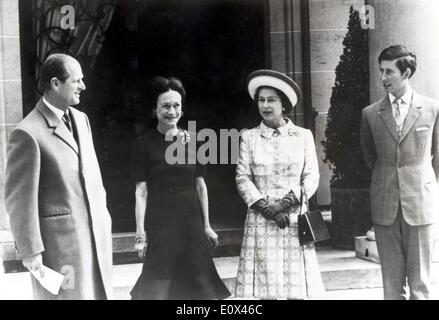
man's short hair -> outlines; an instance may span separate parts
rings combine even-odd
[[[38,84],[38,89],[41,93],[45,93],[49,90],[51,85],[50,83],[51,79],[55,77],[61,81],[61,82],[65,82],[69,76],[66,67],[66,61],[70,58],[75,59],[69,55],[57,53],[56,54],[52,54],[46,58],[40,70],[40,74]]]
[[[408,50],[405,46],[399,45],[394,45],[386,48],[381,52],[378,58],[379,63],[384,60],[389,61],[397,60],[396,65],[402,74],[409,68],[411,71],[410,79],[416,71],[417,63],[415,54],[413,50]]]

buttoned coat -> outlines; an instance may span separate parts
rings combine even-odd
[[[262,198],[270,203],[281,198],[292,190],[300,199],[301,183],[310,198],[315,192],[319,183],[319,171],[313,136],[311,131],[295,125],[288,119],[286,125],[280,127],[276,130],[266,126],[262,121],[258,127],[243,132],[238,163],[236,169],[236,183],[238,192],[248,207],[240,255],[235,294],[239,297],[255,297],[263,299],[273,299],[280,298],[301,299],[321,294],[324,290],[314,246],[312,245],[301,247],[299,243],[297,221],[300,208],[296,206],[288,211],[290,226],[283,229],[279,228],[275,222],[266,220],[262,215],[250,208],[256,201]]]
[[[78,144],[62,121],[40,100],[32,111],[11,132],[8,143],[5,191],[5,201],[10,220],[10,225],[20,257],[26,257],[42,252],[44,265],[59,272],[66,274],[65,281],[58,296],[53,296],[33,279],[34,294],[36,299],[91,299],[112,297],[112,250],[111,219],[106,206],[106,196],[93,144],[90,126],[87,116],[75,108],[70,107],[72,122],[76,128]],[[104,296],[98,294],[99,288],[104,289]]]
[[[416,226],[438,222],[439,208],[438,204],[439,196],[438,188],[439,170],[439,103],[414,92],[412,101],[400,135],[398,135],[396,123],[393,116],[390,100],[388,96],[372,105],[363,109],[360,132],[362,149],[365,162],[372,171],[370,191],[372,222],[378,225],[392,225],[397,215],[399,202],[401,202],[402,215],[408,224]]]

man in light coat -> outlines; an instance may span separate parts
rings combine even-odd
[[[106,196],[93,144],[89,120],[85,114],[71,106],[80,103],[80,94],[85,88],[81,66],[75,58],[62,54],[53,54],[47,58],[42,67],[39,82],[39,88],[44,94],[35,107],[17,126],[10,134],[7,150],[7,157],[5,191],[5,202],[16,247],[25,267],[45,277],[43,265],[66,275],[58,295],[53,295],[32,278],[35,299],[110,299],[112,295],[112,252],[111,219],[106,206]]]
[[[416,71],[416,55],[400,44],[383,49],[378,59],[381,72],[381,80],[387,94],[384,98],[363,110],[361,125],[361,141],[365,162],[372,171],[372,179],[370,189],[372,220],[374,224],[376,240],[381,263],[385,299],[405,299],[404,289],[408,283],[410,299],[428,299],[430,295],[430,274],[433,243],[433,224],[438,221],[439,209],[438,201],[439,197],[438,181],[439,177],[439,102],[425,97],[412,90],[409,80]]]

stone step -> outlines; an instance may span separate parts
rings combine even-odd
[[[321,299],[331,299],[331,295],[336,299],[341,297],[343,292],[347,293],[351,290],[356,293],[355,297],[359,297],[363,293],[368,293],[367,299],[382,299],[382,291],[373,289],[382,288],[382,282],[380,264],[355,257],[355,251],[335,249],[331,247],[317,247],[317,254],[321,273],[325,288],[329,292]],[[132,264],[128,265],[121,265],[115,266],[115,276],[114,280],[115,294],[118,299],[130,299],[129,292],[137,279],[141,272],[142,264]],[[238,255],[233,257],[225,257],[213,258],[219,274],[230,291],[234,292],[239,259]],[[439,284],[439,263],[433,263],[433,283]],[[339,291],[339,293],[329,293],[333,291]],[[360,291],[364,289],[371,289],[368,291]],[[377,294],[375,298],[373,294]]]
[[[228,257],[239,256],[243,234],[243,222],[239,224],[235,222],[233,223],[229,223],[217,224],[212,226],[216,233],[218,234],[219,244],[212,252],[212,257]],[[136,263],[140,263],[142,260],[138,257],[137,253],[134,249],[134,244],[135,232],[126,232],[122,233],[113,233],[113,261],[115,265]],[[17,256],[12,238],[10,238],[4,246],[3,251],[7,253],[3,255],[3,266],[5,273],[16,272],[24,272],[25,270]],[[331,212],[326,210],[321,212],[328,226],[328,228],[331,232]],[[318,245],[330,245],[330,239]]]
[[[382,287],[380,265],[376,263],[357,258],[354,251],[340,250],[329,247],[318,247],[317,252],[320,268],[326,291],[378,288]],[[115,266],[115,274],[114,279],[115,295],[120,299],[130,299],[129,292],[140,274],[142,266],[141,264],[127,264]],[[219,274],[230,291],[234,292],[239,259],[238,255],[233,257],[225,257],[213,258]]]
[[[354,251],[347,251],[339,250],[328,247],[318,247],[317,252],[324,283],[327,290],[335,290],[359,288],[370,288],[379,287],[381,283],[380,269],[378,264],[364,260],[356,258]],[[13,299],[30,299],[31,295],[30,276],[28,272],[17,272],[0,275],[0,299],[4,298]],[[129,292],[136,281],[141,272],[142,267],[142,263],[132,263],[115,265],[113,282],[115,290],[115,296],[119,299],[130,299]],[[234,292],[235,282],[237,272],[239,256],[233,256],[231,257],[220,257],[214,258],[214,262],[221,277],[231,292]]]
[[[321,272],[327,294],[321,299],[340,299],[344,297],[347,299],[362,299],[361,294],[367,294],[364,299],[382,299],[382,294],[380,290],[374,290],[382,286],[381,277],[380,264],[355,257],[355,251],[340,250],[325,246],[316,248]],[[0,300],[5,299],[32,299],[30,280],[30,276],[28,272],[17,272],[15,273],[0,274]],[[114,266],[114,277],[113,281],[115,292],[115,298],[120,299],[130,299],[129,293],[141,272],[142,267],[142,263],[133,263],[131,264],[122,264]],[[219,257],[214,259],[218,272],[228,288],[233,294],[235,287],[235,283],[239,258],[237,255],[232,257]],[[439,263],[433,263],[433,283],[439,284]],[[352,296],[349,295],[350,290],[356,294]]]
[[[218,228],[213,228],[218,235],[219,242],[219,246],[227,246],[240,245],[242,240],[243,230],[242,228],[232,227],[222,227]],[[135,232],[128,232],[126,233],[121,233],[113,234],[113,253],[129,252],[134,250],[134,245]]]
[[[243,229],[236,227],[215,226],[214,229],[218,236],[219,242],[218,246],[212,250],[212,257],[227,257],[239,255],[243,233]],[[138,257],[137,253],[134,249],[134,243],[135,233],[131,232],[121,233],[113,234],[113,260],[115,265],[135,263],[140,263],[143,261]]]
[[[243,229],[238,227],[220,226],[222,225],[213,227],[215,231],[218,235],[219,243],[218,247],[214,248],[212,252],[212,257],[227,257],[239,255],[243,233]],[[134,249],[135,232],[127,232],[125,233],[117,233],[113,234],[113,262],[115,265],[136,263],[141,263],[143,260],[138,257],[137,253]],[[6,258],[2,264],[0,260],[1,266],[6,273],[18,272],[22,272],[26,271],[21,262],[17,257],[15,251],[14,242],[8,243],[10,253]]]
[[[219,245],[213,250],[212,255],[214,257],[228,257],[239,256],[243,234],[243,228],[241,227],[222,225],[213,225],[213,228],[218,235]],[[113,234],[113,252],[114,264],[119,265],[119,264],[136,263],[141,262],[134,249],[134,243],[135,233],[131,232],[121,233]],[[323,217],[330,231],[331,231],[331,212],[327,210],[322,212]],[[318,244],[320,246],[326,246],[330,244],[332,240],[328,240]]]

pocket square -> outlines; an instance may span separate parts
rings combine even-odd
[[[418,127],[417,129],[416,127],[416,132],[419,132],[424,131],[429,129],[429,127]]]

